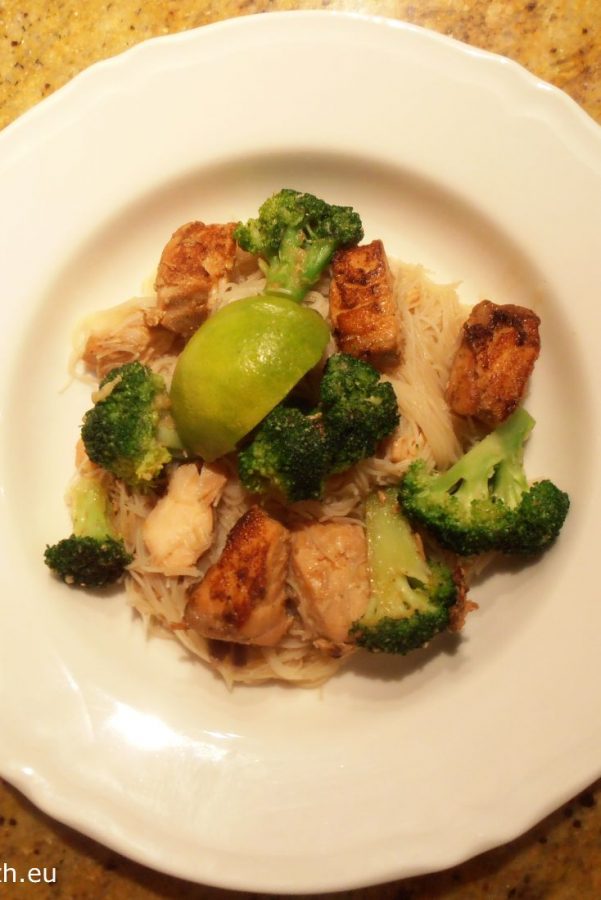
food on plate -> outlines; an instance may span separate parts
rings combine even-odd
[[[85,321],[81,326],[81,331],[85,336],[81,348],[74,355],[76,360],[80,358],[91,378],[100,381],[114,368],[135,361],[145,364],[152,360],[166,356],[175,351],[177,336],[160,325],[161,314],[155,305],[141,304],[128,302],[93,316],[94,329],[88,333]]]
[[[77,331],[73,372],[94,384],[91,408],[84,414],[71,493],[72,536],[45,550],[46,564],[67,583],[95,588],[122,578],[129,600],[151,630],[176,639],[231,684],[278,680],[312,687],[325,681],[357,652],[401,654],[416,651],[446,632],[459,632],[476,604],[468,596],[468,577],[495,554],[536,556],[559,535],[570,504],[567,495],[547,479],[529,485],[523,463],[524,444],[535,422],[521,405],[538,351],[538,315],[521,307],[478,304],[472,312],[462,306],[453,286],[433,284],[420,266],[397,262],[376,238],[364,244],[362,219],[352,207],[331,205],[307,193],[284,188],[262,203],[257,219],[219,225],[190,222],[175,232],[161,251],[153,291],[87,319]],[[474,407],[462,412],[454,400],[477,384],[480,393]]]
[[[363,236],[363,227],[359,215],[350,207],[329,204],[311,194],[290,189],[283,189],[262,203],[258,217],[239,224],[233,235],[243,249],[263,259],[266,278],[265,293],[286,297],[299,302],[317,281],[338,248],[359,243]]]
[[[368,244],[344,248],[336,252],[332,261],[332,277],[329,294],[330,314],[335,338],[341,351],[365,360],[382,369],[399,362],[402,348],[402,339],[398,309],[395,297],[393,279],[382,240],[375,240]]]
[[[189,462],[181,464],[172,470],[164,493],[144,521],[142,528],[142,536],[149,555],[150,564],[167,576],[194,565],[196,561],[210,546],[213,540],[215,508],[218,504],[227,479],[227,473],[217,464]]]
[[[372,651],[405,654],[430,642],[434,636],[448,629],[451,623],[451,609],[464,597],[463,575],[459,567],[455,572],[443,562],[428,559],[421,538],[413,532],[407,520],[400,512],[396,488],[389,488],[370,494],[365,503],[365,522],[368,550],[368,563],[371,576],[370,594],[367,607],[360,617],[352,624],[350,633],[358,645]]]
[[[252,440],[239,452],[239,473],[242,484],[248,489],[260,493],[270,488],[280,493],[286,501],[318,499],[324,494],[326,479],[334,473],[344,471],[360,460],[373,455],[383,438],[392,434],[399,422],[398,405],[392,384],[380,380],[378,373],[368,365],[345,354],[332,354],[326,363],[320,382],[318,403],[306,410],[294,405],[278,406],[264,418]]]
[[[447,399],[452,411],[458,415],[475,417],[492,428],[504,421],[520,404],[540,351],[539,318],[532,310],[511,304],[498,305],[484,299],[473,308],[463,327],[461,342],[452,364],[447,391]]]
[[[70,536],[45,549],[45,560],[48,566],[68,583],[86,587],[101,587],[116,581],[123,575],[126,566],[133,561],[133,556],[127,551],[123,539],[117,534],[111,521],[110,502],[109,494],[101,476],[81,475],[72,485],[68,495],[73,531]]]
[[[82,440],[89,459],[109,472],[132,488],[144,488],[157,479],[165,465],[171,460],[174,451],[181,450],[181,442],[175,430],[169,411],[170,402],[163,376],[135,361],[112,370],[101,381],[97,392],[93,395],[94,405],[84,416],[81,432]]]
[[[213,287],[233,269],[236,255],[236,244],[233,238],[235,223],[210,225],[195,221],[186,224],[177,229],[163,250],[159,263],[155,283],[161,326],[185,338],[189,338],[206,318],[210,293]]]
[[[171,387],[171,406],[178,433],[189,451],[211,461],[233,450],[236,446],[321,358],[329,338],[328,326],[317,313],[285,298],[262,295],[239,300],[215,312],[196,332],[177,359]]]
[[[457,462],[444,472],[429,471],[421,460],[412,462],[401,483],[399,495],[402,508],[410,518],[428,530],[442,546],[464,556],[493,551],[509,554],[535,554],[543,551],[557,538],[569,509],[569,496],[546,478],[529,485],[523,465],[524,444],[535,424],[533,419],[525,409],[519,408],[502,424],[470,448]]]
[[[348,635],[353,624],[364,613],[369,597],[369,575],[365,531],[359,522],[345,521],[315,522],[303,524],[291,533],[290,575],[298,602],[298,612],[306,629],[320,645],[336,656],[353,648]]]
[[[288,529],[259,506],[255,505],[242,515],[228,534],[224,548],[219,558],[207,571],[202,581],[190,592],[183,620],[200,635],[214,639],[258,646],[276,646],[293,623],[288,609],[285,586],[289,553],[290,536]]]

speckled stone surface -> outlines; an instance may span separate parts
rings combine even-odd
[[[388,15],[431,28],[472,44],[512,57],[538,75],[567,91],[594,117],[601,118],[601,46],[599,35],[601,4],[596,0],[548,0],[544,2],[517,0],[353,0],[214,0],[57,0],[5,0],[0,3],[0,126],[4,125],[92,63],[115,54],[148,37],[188,29],[233,16],[279,10],[325,8]]]
[[[265,11],[324,8],[358,11],[391,16],[431,28],[486,49],[509,56],[570,94],[597,122],[601,123],[601,0],[464,0],[374,0],[370,2],[277,0],[78,0],[0,0],[0,128],[6,125],[93,62],[113,55],[148,37],[200,26],[225,18]],[[601,900],[601,785],[600,781],[522,837],[451,870],[378,887],[341,893],[343,900],[524,900]],[[0,879],[5,863],[20,877],[39,869],[38,883],[0,884],[0,898],[32,898],[148,900],[152,898],[209,898],[231,900],[251,895],[207,888],[164,876],[124,859],[39,812],[14,789],[0,780]]]

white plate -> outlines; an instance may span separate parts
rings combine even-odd
[[[42,808],[121,852],[161,870],[215,885],[252,890],[307,892],[346,888],[439,869],[514,837],[601,774],[601,607],[596,567],[600,515],[598,374],[601,265],[601,131],[568,98],[511,63],[403,23],[338,14],[307,12],[245,18],[150,42],[89,70],[0,135],[0,208],[2,239],[0,528],[2,555],[0,658],[0,771]],[[481,605],[456,649],[446,642],[406,660],[365,659],[317,692],[268,687],[228,691],[172,641],[147,640],[118,594],[102,601],[53,583],[42,562],[42,548],[69,527],[61,495],[69,477],[80,414],[90,401],[85,389],[62,390],[72,326],[86,311],[118,302],[139,290],[172,229],[192,217],[216,221],[250,216],[264,197],[282,185],[306,189],[361,211],[368,237],[383,237],[391,254],[428,265],[435,279],[460,281],[463,298],[533,303],[543,316],[543,348],[528,406],[540,421],[527,455],[530,475],[547,474],[572,494],[573,507],[560,541],[541,563],[497,575],[473,591]]]

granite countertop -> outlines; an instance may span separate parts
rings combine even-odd
[[[94,62],[115,54],[146,38],[199,26],[225,18],[265,11],[324,8],[359,11],[391,16],[431,28],[474,45],[506,55],[570,94],[597,122],[601,123],[601,2],[595,0],[431,0],[427,3],[416,0],[324,0],[317,2],[274,0],[107,0],[0,0],[0,128],[4,126]],[[459,900],[519,900],[599,900],[601,896],[601,785],[600,781],[522,837],[451,870],[370,889],[346,892],[341,897],[371,900]],[[3,886],[0,882],[0,897],[30,898],[123,898],[139,900],[155,897],[245,898],[250,895],[201,887],[156,873],[130,861],[63,826],[37,810],[13,788],[0,780],[0,879],[4,862],[19,872],[45,867],[48,878],[55,875],[55,883]]]

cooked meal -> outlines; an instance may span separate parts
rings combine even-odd
[[[92,316],[77,330],[72,372],[93,384],[90,408],[83,417],[68,500],[73,534],[45,548],[45,564],[68,585],[102,593],[106,586],[122,581],[130,601],[151,629],[178,640],[231,685],[279,680],[312,687],[323,682],[356,652],[404,654],[421,649],[445,632],[459,632],[477,605],[468,595],[470,575],[499,554],[532,561],[555,542],[568,512],[569,496],[548,479],[529,482],[524,466],[524,446],[535,422],[523,405],[540,347],[538,314],[523,307],[483,300],[470,310],[462,306],[453,287],[433,284],[421,267],[390,258],[381,239],[365,242],[361,218],[352,207],[332,205],[308,193],[284,188],[263,203],[256,218],[237,223],[188,222],[177,229],[159,253],[153,291]]]

